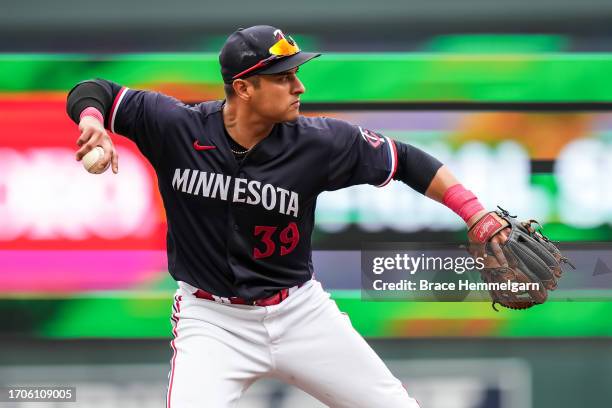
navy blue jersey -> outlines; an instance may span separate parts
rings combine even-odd
[[[224,101],[215,101],[189,106],[162,94],[123,88],[116,95],[107,124],[110,129],[133,140],[155,169],[168,221],[167,245],[169,270],[174,278],[222,297],[236,296],[249,300],[270,296],[279,290],[305,282],[312,277],[311,240],[317,196],[322,192],[360,184],[385,185],[392,179],[397,167],[397,150],[394,142],[390,139],[340,120],[321,117],[300,117],[294,122],[280,123],[240,161],[235,158],[225,135],[222,111]]]

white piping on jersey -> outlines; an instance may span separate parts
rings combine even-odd
[[[114,126],[116,115],[119,109],[119,107],[124,97],[129,89],[129,88],[125,87],[120,90],[120,91],[116,98],[117,101],[111,113],[111,117],[110,130],[114,133],[116,133],[115,130]]]
[[[389,152],[391,160],[391,167],[389,175],[385,181],[381,184],[376,187],[383,187],[389,183],[393,178],[397,169],[397,161],[398,163],[397,154],[397,148],[394,141],[387,137],[383,137],[386,139],[387,143],[386,143],[389,148]]]

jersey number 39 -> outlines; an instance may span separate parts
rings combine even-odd
[[[299,242],[299,231],[296,222],[290,222],[276,237],[275,233],[279,227],[273,226],[255,226],[254,231],[254,236],[260,236],[261,242],[263,245],[263,251],[256,247],[254,248],[253,253],[254,258],[257,259],[266,258],[271,256],[275,253],[277,245],[275,241],[280,242],[280,255],[283,256],[289,254],[295,249]]]

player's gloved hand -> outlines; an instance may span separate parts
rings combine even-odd
[[[113,173],[118,173],[118,155],[111,139],[101,122],[92,116],[84,116],[79,123],[80,136],[77,140],[77,144],[80,148],[76,153],[76,160],[80,161],[83,157],[86,154],[97,146],[103,147],[105,153],[99,167],[105,168],[110,161]]]
[[[497,303],[505,307],[515,309],[525,309],[544,302],[547,298],[549,290],[556,289],[558,280],[562,273],[561,265],[566,263],[573,267],[552,242],[533,227],[537,222],[533,220],[519,222],[506,211],[500,208],[499,211],[488,212],[472,224],[468,232],[470,243],[470,253],[474,256],[484,257],[484,268],[481,272],[481,276],[484,282],[501,284],[516,283],[535,283],[537,288],[514,291],[508,289],[490,290],[494,310]]]
[[[496,215],[496,213],[484,210],[474,215],[468,224],[469,233],[468,238],[471,244],[469,248],[474,257],[481,257],[485,259],[485,264],[493,265],[508,266],[508,262],[502,249],[502,245],[506,242],[511,232],[511,229],[508,222]],[[488,256],[491,252],[494,258]]]

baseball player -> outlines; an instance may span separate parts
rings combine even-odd
[[[234,407],[245,390],[260,377],[272,377],[297,386],[332,408],[419,407],[417,402],[357,332],[314,278],[311,245],[316,200],[319,193],[365,183],[381,187],[396,179],[451,208],[471,226],[478,220],[480,238],[501,231],[493,239],[501,244],[506,238],[506,229],[486,212],[472,193],[461,186],[442,163],[421,150],[344,121],[329,118],[299,116],[300,96],[306,91],[297,74],[299,66],[321,54],[303,52],[291,37],[271,26],[256,26],[231,33],[221,50],[219,59],[227,99],[189,106],[163,94],[134,90],[100,79],[79,83],[68,93],[67,113],[79,126],[77,161],[97,145],[106,152],[100,168],[112,163],[112,172],[118,173],[118,156],[106,129],[131,139],[154,167],[167,216],[167,248],[169,272],[178,284],[172,315],[173,347],[166,407]]]

